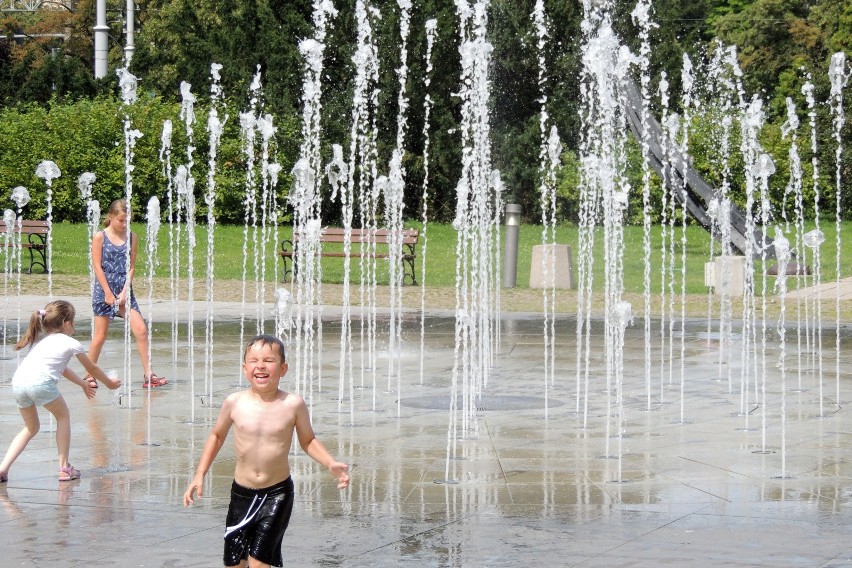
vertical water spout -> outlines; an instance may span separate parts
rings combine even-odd
[[[814,92],[815,88],[812,82],[808,79],[802,88],[802,93],[807,100],[811,148],[812,188],[814,199],[814,224],[815,228],[803,237],[806,246],[812,250],[814,266],[813,323],[814,343],[812,353],[816,358],[816,370],[819,387],[820,405],[819,416],[825,416],[823,393],[824,386],[822,340],[822,309],[821,252],[820,246],[824,240],[820,224],[820,202],[821,198],[819,178],[819,163],[816,101]]]
[[[556,177],[560,164],[561,144],[556,126],[549,124],[546,65],[545,56],[548,36],[546,11],[543,0],[537,0],[533,9],[532,18],[536,30],[538,65],[538,80],[540,111],[539,123],[540,131],[539,162],[539,173],[541,181],[539,191],[542,226],[541,243],[543,248],[542,261],[542,298],[543,310],[545,418],[549,416],[549,391],[555,380],[555,309],[556,289],[555,266],[556,223]]]
[[[87,242],[91,243],[93,236],[97,229],[98,220],[100,215],[98,200],[92,200],[92,186],[96,179],[96,175],[91,172],[85,172],[78,177],[78,187],[83,201],[86,205],[87,235]],[[88,260],[90,279],[90,289],[94,284],[95,279],[94,268],[92,262],[92,254],[91,245],[88,248]],[[97,208],[97,212],[93,211]]]
[[[647,410],[651,410],[652,400],[651,361],[651,212],[651,175],[649,138],[650,134],[650,76],[649,72],[651,47],[649,38],[651,29],[657,26],[650,19],[651,4],[650,0],[639,0],[631,13],[631,19],[638,28],[641,42],[637,59],[637,65],[640,76],[640,86],[642,103],[641,112],[641,130],[640,143],[642,154],[642,207],[643,229],[643,251],[645,261],[643,265],[643,288],[644,308],[643,312],[644,334],[644,354]]]
[[[840,402],[840,375],[841,331],[840,308],[841,252],[842,248],[841,235],[841,209],[843,178],[842,158],[844,149],[842,133],[845,123],[843,92],[850,78],[850,73],[847,69],[845,53],[841,51],[832,55],[829,73],[831,84],[830,106],[832,114],[833,136],[836,145],[835,154],[835,245],[836,252],[835,259],[835,265],[837,288],[835,295],[835,369],[836,401]]]
[[[781,422],[781,479],[786,478],[786,463],[787,445],[786,441],[787,401],[786,370],[786,318],[787,268],[791,258],[790,242],[784,235],[782,229],[776,225],[773,244],[777,261],[777,274],[776,287],[779,294],[780,312],[777,327],[780,347],[780,351],[776,367],[780,368],[781,376],[780,384],[781,392],[780,416]]]
[[[420,250],[421,262],[421,270],[420,275],[421,279],[420,358],[420,384],[423,384],[425,345],[425,303],[427,275],[426,270],[426,262],[428,247],[428,199],[429,179],[430,119],[433,100],[428,92],[431,85],[432,61],[432,55],[437,27],[437,20],[431,18],[425,24],[427,44],[425,59],[425,69],[424,86],[426,93],[424,100],[424,122],[422,134],[424,142],[423,153],[423,159],[422,210],[422,229],[421,233],[422,245]]]
[[[195,195],[195,181],[192,171],[194,164],[194,133],[193,126],[196,120],[194,109],[194,105],[197,99],[191,91],[191,85],[183,80],[180,85],[182,99],[180,117],[184,122],[187,139],[187,145],[186,149],[187,161],[181,176],[182,183],[178,184],[178,200],[183,202],[183,207],[186,213],[187,255],[187,354],[191,386],[192,411],[190,421],[195,422],[195,343],[194,338],[195,253],[196,243],[195,228],[196,224],[195,219],[196,208]]]
[[[36,176],[44,180],[46,187],[46,195],[45,199],[46,209],[46,219],[48,226],[46,245],[46,263],[47,283],[48,297],[52,299],[52,258],[53,254],[52,239],[52,190],[53,180],[61,176],[61,171],[53,161],[46,160],[39,163],[35,172]]]
[[[153,315],[153,291],[154,285],[153,280],[157,264],[158,236],[161,223],[161,212],[159,199],[153,195],[149,200],[147,207],[147,231],[146,236],[147,268],[148,302],[148,313]],[[148,398],[147,415],[146,445],[152,445],[151,434],[151,398],[152,388],[147,388]],[[147,355],[149,362],[153,359],[153,325],[150,319],[154,316],[150,315],[147,328],[148,342],[148,351]]]
[[[245,193],[243,201],[244,213],[242,254],[240,334],[240,344],[244,343],[245,329],[245,318],[248,272],[248,257],[250,230],[252,235],[256,229],[257,219],[257,183],[256,160],[256,146],[259,108],[261,107],[263,94],[260,67],[259,65],[249,88],[249,109],[239,114],[242,148],[246,163],[245,184]],[[242,373],[240,372],[240,383],[242,383]],[[297,358],[296,363],[298,369],[299,362]]]
[[[22,238],[23,208],[30,202],[31,198],[29,192],[26,187],[21,186],[17,186],[12,190],[11,197],[16,206],[16,221],[18,229],[16,233],[15,241],[15,245],[13,249],[13,258],[17,258],[16,275],[17,275],[16,282],[17,287],[16,292],[16,296],[19,300],[17,304],[16,332],[16,337],[21,337],[21,305],[20,301],[21,291],[22,251],[23,249],[21,239]]]
[[[16,233],[15,226],[17,222],[15,212],[10,209],[5,209],[3,213],[3,219],[5,226],[3,237],[4,250],[8,251],[4,259],[4,285],[3,318],[3,345],[4,349],[3,356],[6,357],[7,341],[9,334],[6,327],[8,322],[10,294],[9,291],[9,279],[11,274],[15,274],[17,279],[18,287],[16,298],[18,298],[17,306],[18,314],[17,327],[18,325],[18,338],[20,335],[20,262],[18,261],[18,270],[14,270],[16,266],[16,258],[19,259],[18,251],[20,243],[19,241],[20,231]]]
[[[207,127],[209,148],[208,153],[208,163],[207,186],[204,199],[207,210],[207,258],[205,286],[206,295],[205,332],[205,369],[204,373],[205,381],[205,394],[208,404],[212,405],[213,381],[213,310],[214,288],[214,251],[216,220],[215,213],[217,157],[225,125],[229,117],[225,111],[225,99],[220,76],[222,65],[214,62],[211,66],[211,91],[210,108],[208,112]],[[226,113],[220,118],[220,110]]]
[[[133,186],[133,179],[135,148],[137,140],[142,137],[142,133],[137,129],[133,129],[129,111],[129,107],[137,102],[137,78],[125,68],[117,69],[122,100],[123,123],[125,154],[124,172],[125,198],[128,210],[132,208]],[[124,319],[124,352],[123,377],[130,378],[130,331],[129,318]],[[132,407],[132,391],[130,387],[130,381],[126,380],[124,385],[129,407]],[[126,249],[126,268],[129,272],[131,260],[131,249],[129,245]],[[126,241],[130,244],[131,234],[131,224],[128,222],[126,232]]]
[[[456,288],[456,347],[453,364],[446,468],[446,479],[450,480],[450,464],[456,453],[456,441],[459,436],[478,437],[479,426],[476,416],[477,406],[489,378],[492,344],[494,295],[492,270],[495,266],[494,233],[496,209],[494,199],[494,178],[491,162],[491,150],[489,100],[492,92],[489,68],[493,48],[486,38],[488,1],[477,1],[471,12],[468,3],[457,0],[456,4],[461,20],[460,31],[461,77],[459,95],[462,102],[461,129],[463,152],[461,177],[457,185],[457,204],[453,225],[457,233]],[[459,412],[457,402],[460,394],[462,401]]]

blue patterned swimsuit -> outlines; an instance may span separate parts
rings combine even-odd
[[[127,242],[120,245],[113,244],[109,239],[105,231],[103,231],[102,266],[105,276],[113,295],[117,297],[126,283],[127,251]],[[105,293],[99,281],[95,279],[92,292],[92,299],[93,315],[98,316],[107,316],[113,319],[116,314],[113,307],[105,302]],[[129,292],[128,304],[131,308],[141,313],[131,285]]]

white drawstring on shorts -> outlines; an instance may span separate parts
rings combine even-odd
[[[226,529],[224,537],[226,538],[233,532],[238,530],[250,522],[255,515],[259,512],[265,502],[267,495],[264,495],[255,509],[254,506],[258,499],[258,495],[255,495],[251,504],[243,520],[236,525],[230,527],[226,527]]]

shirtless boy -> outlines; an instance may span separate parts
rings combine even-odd
[[[233,425],[236,463],[226,524],[224,555],[224,566],[252,567],[283,566],[281,543],[289,522],[294,500],[294,485],[290,475],[288,455],[295,430],[301,448],[313,459],[327,468],[338,481],[338,488],[345,488],[349,485],[348,465],[337,461],[315,436],[303,397],[279,389],[279,381],[287,373],[284,345],[278,338],[268,335],[259,335],[250,340],[244,351],[243,372],[251,388],[229,395],[224,401],[217,421],[204,446],[196,472],[184,496],[184,506],[193,504],[195,495],[202,496],[203,479],[213,462]]]

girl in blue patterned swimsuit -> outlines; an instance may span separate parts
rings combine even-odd
[[[93,236],[92,243],[92,258],[95,280],[92,292],[93,322],[93,335],[88,354],[91,360],[97,363],[106,338],[110,323],[115,316],[127,317],[129,305],[129,324],[136,341],[144,373],[143,387],[158,387],[167,384],[167,380],[153,373],[151,369],[148,352],[148,338],[147,327],[133,292],[132,285],[138,246],[138,237],[130,231],[130,253],[129,266],[127,259],[127,247],[129,212],[125,199],[112,201],[106,216],[104,229]]]

